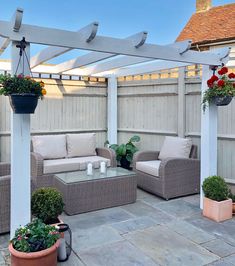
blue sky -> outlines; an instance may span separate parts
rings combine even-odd
[[[9,20],[17,7],[22,7],[24,10],[23,23],[77,31],[76,30],[94,21],[98,21],[100,26],[97,34],[123,38],[143,30],[148,31],[148,37],[147,42],[159,44],[168,44],[174,42],[176,38],[191,16],[195,11],[196,0],[104,0],[69,0],[65,1],[59,0],[7,0],[2,0],[1,5],[0,20]],[[83,53],[78,51],[73,51],[51,62],[58,62],[75,57]],[[234,3],[234,0],[213,0],[213,6],[223,5],[230,3]],[[31,56],[42,48],[33,44],[31,51]],[[0,58],[9,58],[10,54],[8,49]]]

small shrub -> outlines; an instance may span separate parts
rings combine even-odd
[[[228,199],[229,193],[229,189],[226,183],[222,177],[218,176],[209,176],[211,177],[207,177],[204,181],[202,187],[204,193],[207,198],[217,201],[222,201]]]
[[[42,220],[46,224],[55,222],[56,221],[58,216],[62,213],[64,204],[63,201],[61,193],[57,190],[58,189],[47,187],[49,188],[40,188],[36,190],[35,191],[32,196],[31,202],[31,206],[32,214],[36,217]]]
[[[235,203],[235,194],[232,194],[231,190],[229,193],[229,196],[228,197],[232,199],[233,203]]]

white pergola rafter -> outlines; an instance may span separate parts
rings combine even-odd
[[[71,50],[72,50],[72,48],[58,47],[47,47],[38,53],[38,54],[31,58],[30,63],[31,68],[33,68],[41,64],[42,63],[47,61],[53,58],[63,54]],[[95,38],[98,28],[98,22],[94,22],[90,24],[81,29],[77,32],[85,41],[89,43],[90,42]]]
[[[116,58],[107,62],[101,63],[94,66],[91,66],[84,69],[84,73],[87,75],[93,75],[114,69],[122,68],[123,67],[151,61],[153,59],[130,56],[123,56],[120,58]],[[174,43],[166,46],[174,48],[178,50],[180,54],[182,54],[188,50],[191,46],[191,42],[192,41],[188,40],[187,41],[179,42]]]
[[[117,67],[129,65],[128,60],[129,56],[134,57],[129,59],[132,63],[137,62],[137,57],[143,60],[153,60],[157,61],[140,66],[115,70],[109,78],[108,87],[108,108],[110,111],[108,115],[108,132],[110,139],[117,140],[117,76],[141,74],[154,72],[158,70],[183,66],[190,64],[203,64],[203,72],[202,93],[206,88],[206,80],[212,73],[210,66],[218,66],[228,61],[229,49],[222,49],[216,52],[201,52],[189,50],[190,46],[190,42],[178,43],[166,46],[146,43],[147,33],[130,38],[124,39],[115,38],[96,35],[97,31],[98,23],[83,30],[76,32],[49,28],[23,24],[21,23],[23,10],[18,9],[14,18],[11,22],[0,21],[0,37],[5,38],[0,47],[4,47],[3,43],[7,40],[12,42],[12,65],[11,70],[13,74],[16,69],[17,63],[19,59],[19,54],[16,45],[24,36],[27,42],[27,54],[30,55],[30,43],[42,44],[50,46],[37,55],[31,62],[34,67],[64,52],[74,49],[81,49],[95,52],[102,52],[101,56],[95,55],[99,60],[117,55],[122,55],[127,56],[110,63],[110,68],[113,68],[115,63]],[[13,236],[15,230],[18,225],[24,224],[30,220],[30,114],[12,114],[11,150],[11,236]],[[202,143],[201,148],[201,158],[205,158],[201,161],[201,184],[205,177],[216,173],[217,157],[216,158],[217,132],[216,128],[217,122],[217,108],[211,104],[204,114],[202,111],[201,136]],[[67,70],[77,68],[79,63],[75,60],[70,66]],[[86,60],[92,62],[92,53],[84,57],[83,65]],[[100,71],[105,70],[102,66],[96,68]],[[66,70],[60,66],[61,73]],[[25,68],[28,74],[29,70],[25,64]],[[114,119],[109,115],[113,113]],[[53,66],[54,71],[57,68]],[[20,160],[18,155],[20,153]],[[20,189],[16,186],[19,185]]]
[[[81,67],[107,59],[116,56],[116,54],[105,53],[97,52],[91,52],[87,54],[67,61],[57,65],[55,68],[55,72],[58,73],[62,73],[70,70],[73,69]],[[139,47],[144,44],[145,41],[147,37],[147,32],[144,31],[130,36],[125,39],[130,40],[131,40],[135,46]]]

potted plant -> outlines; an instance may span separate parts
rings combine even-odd
[[[24,77],[23,75],[13,76],[9,75],[4,75],[0,74],[0,95],[9,96],[10,104],[14,112],[19,114],[32,113],[35,111],[39,98],[43,99],[43,97],[46,93],[43,82],[37,82],[29,76]]]
[[[58,216],[62,213],[64,205],[62,195],[57,189],[49,187],[45,188],[40,188],[34,191],[32,195],[31,203],[31,207],[32,215],[40,219],[46,224],[52,224],[61,223],[61,220],[59,220]]]
[[[208,88],[204,93],[203,98],[202,105],[203,103],[203,110],[205,111],[207,104],[214,102],[217,106],[222,106],[227,105],[231,102],[232,98],[235,94],[235,85],[234,81],[232,81],[235,77],[235,73],[231,73],[227,74],[228,73],[228,69],[227,67],[223,67],[217,71],[217,75],[214,74],[207,82]]]
[[[38,219],[36,219],[29,223],[27,225],[16,230],[14,238],[10,241],[9,250],[11,254],[11,266],[18,266],[22,265],[27,266],[53,266],[57,265],[57,249],[59,245],[59,241],[60,235],[57,229],[53,226],[47,225],[43,223]]]
[[[121,167],[128,169],[130,169],[130,165],[133,159],[133,157],[134,153],[138,151],[138,149],[135,145],[134,142],[138,142],[140,141],[140,137],[136,135],[135,134],[126,144],[116,145],[118,144],[113,144],[109,146],[110,148],[114,150],[116,154],[116,158],[118,162],[120,162]],[[107,141],[106,143],[108,143]]]
[[[203,202],[203,215],[215,221],[219,222],[232,218],[232,201],[229,197],[229,190],[228,186],[222,177],[218,176],[211,176],[207,178],[206,178],[203,183],[202,188],[205,195]]]

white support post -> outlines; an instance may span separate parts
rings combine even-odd
[[[110,144],[117,144],[117,80],[116,76],[112,75],[108,78],[108,97],[107,112],[107,116],[108,130],[107,139],[108,139]]]
[[[31,199],[30,184],[30,114],[16,114],[12,112],[11,117],[11,220],[10,237],[13,238],[15,231],[20,225],[24,225],[30,222],[31,217],[30,204]],[[14,75],[16,71],[17,66],[19,59],[19,48],[16,47],[17,42],[12,42],[12,74]],[[26,60],[24,60],[25,63],[24,68],[24,74],[26,75],[30,73],[29,67],[27,64]],[[26,51],[28,58],[30,57],[30,46],[28,43],[25,51]],[[22,62],[18,69],[17,74],[22,73]]]
[[[180,69],[179,67],[178,87],[178,136],[184,138],[185,136],[185,103],[185,67],[181,67]]]
[[[204,113],[202,109],[201,118],[201,174],[201,179],[200,186],[201,184],[200,193],[200,208],[203,209],[203,196],[202,185],[205,178],[209,176],[217,174],[217,117],[218,107],[214,104],[209,104]],[[202,88],[201,86],[202,98],[204,92],[207,88],[207,81],[211,76],[214,73],[211,71],[209,66],[203,66],[202,77]]]

